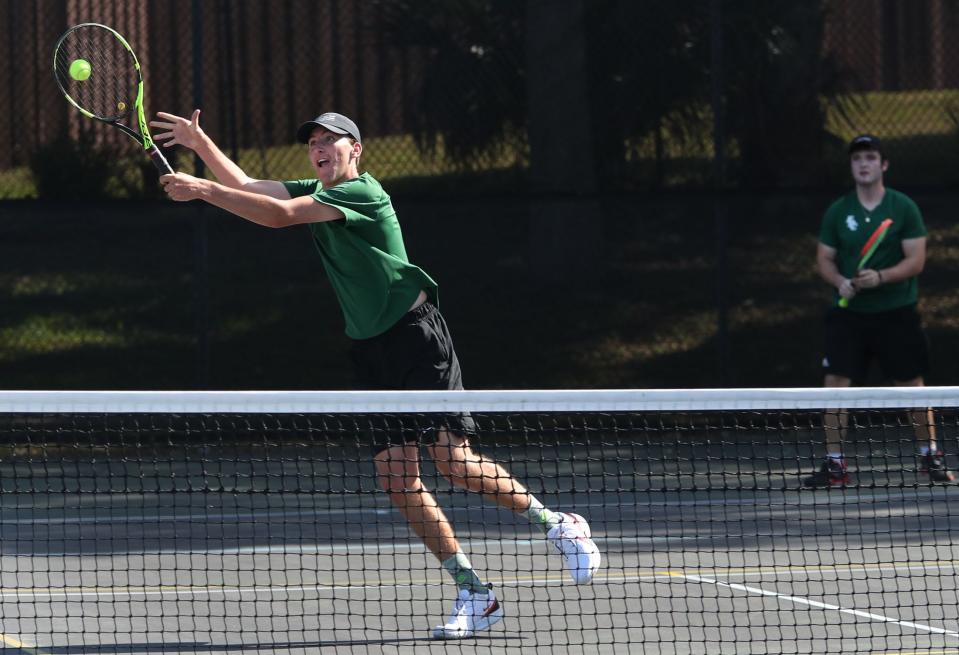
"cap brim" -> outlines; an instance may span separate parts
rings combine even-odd
[[[304,144],[308,142],[313,130],[318,127],[322,127],[325,129],[338,134],[349,134],[348,131],[338,127],[314,121],[309,121],[302,124],[298,129],[296,135],[299,142]]]

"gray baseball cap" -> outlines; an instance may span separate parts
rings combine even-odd
[[[333,112],[326,112],[313,119],[302,124],[298,129],[296,135],[297,140],[301,143],[307,143],[314,129],[318,127],[322,127],[332,132],[339,134],[346,134],[354,138],[357,142],[361,142],[361,137],[359,129],[353,121],[347,117],[341,114]]]

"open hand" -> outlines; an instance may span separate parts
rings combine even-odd
[[[162,143],[164,147],[171,147],[175,145],[181,145],[190,149],[195,149],[201,144],[204,134],[199,124],[201,110],[195,109],[190,119],[164,112],[157,112],[157,117],[164,120],[154,120],[149,123],[150,127],[168,131],[156,133],[154,140]]]

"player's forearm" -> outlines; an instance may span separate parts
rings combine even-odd
[[[254,181],[241,168],[221,151],[214,141],[204,134],[200,145],[196,147],[195,151],[221,184],[233,189],[241,189],[244,185]]]
[[[817,270],[821,278],[832,287],[839,288],[847,278],[841,274],[834,260],[819,258],[817,261]]]
[[[267,196],[228,187],[223,184],[207,181],[199,197],[210,204],[230,212],[253,223],[274,228],[290,226],[295,223],[294,218],[289,212],[283,201]]]
[[[160,176],[160,182],[170,199],[179,202],[201,200],[237,215],[253,223],[270,227],[283,227],[299,224],[345,219],[343,212],[333,206],[318,202],[309,196],[294,198],[282,197],[241,189],[234,189],[220,183],[182,173],[171,173]]]
[[[919,275],[922,271],[924,267],[924,261],[917,258],[906,258],[894,266],[888,268],[876,269],[882,284],[888,284],[903,281]]]

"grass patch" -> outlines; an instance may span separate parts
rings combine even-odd
[[[36,198],[37,194],[36,187],[29,167],[23,166],[13,168],[4,170],[0,170],[0,199],[21,199]]]
[[[423,201],[399,195],[394,198],[411,258],[440,282],[440,299],[470,388],[650,388],[819,386],[822,318],[830,293],[814,272],[815,237],[820,216],[833,194],[734,197],[727,200],[727,270],[718,270],[715,212],[709,197],[677,195],[613,198],[603,205],[604,252],[585,278],[550,283],[531,267],[530,206],[523,200],[456,199]],[[0,204],[0,256],[6,264],[0,282],[0,374],[7,388],[191,389],[198,385],[200,319],[206,315],[211,388],[339,389],[349,386],[350,370],[340,311],[305,229],[267,230],[198,205],[143,204],[132,211],[114,203],[79,211],[37,203],[35,210],[14,220]],[[922,309],[933,349],[932,384],[953,384],[959,371],[959,295],[953,282],[959,275],[959,228],[952,219],[953,197],[916,196],[930,229],[929,262],[921,280]],[[208,221],[208,287],[197,286],[191,247],[199,220]],[[727,338],[719,338],[720,297],[725,307]]]
[[[894,165],[889,178],[900,185],[933,187],[955,183],[959,164],[959,129],[953,117],[959,115],[959,90],[878,92],[857,95],[848,120],[830,108],[825,129],[836,137],[836,153],[827,153],[830,179],[847,179],[841,146],[859,132],[873,132],[884,138]],[[475,188],[480,192],[495,191],[511,192],[522,189],[529,157],[525,147],[507,146],[465,168],[448,159],[441,139],[432,153],[421,152],[410,134],[369,138],[364,145],[363,167],[397,190],[414,194],[440,192],[444,187]],[[644,184],[667,187],[697,185],[710,179],[712,146],[710,110],[704,107],[701,113],[702,133],[684,142],[666,139],[662,150],[664,167],[656,160],[656,145],[652,137],[626,145],[626,165],[630,167],[632,177]],[[312,176],[303,145],[290,144],[264,148],[245,148],[238,152],[238,162],[252,177],[272,179],[298,179]],[[0,199],[35,198],[38,192],[28,167],[0,171]],[[110,190],[117,197],[150,192],[137,162],[143,163],[142,156],[131,146],[128,173],[120,176],[124,183]],[[185,151],[177,151],[180,170],[192,170],[192,156]],[[736,147],[731,143],[731,156],[735,158]]]
[[[956,135],[957,125],[948,113],[959,109],[959,90],[929,90],[904,92],[873,92],[861,94],[854,97],[857,107],[849,113],[851,125],[835,112],[829,113],[826,128],[846,143],[861,132],[870,132],[885,138],[908,142],[910,137],[925,135]]]
[[[466,169],[447,158],[441,138],[438,142],[434,152],[429,153],[420,151],[411,135],[393,135],[366,139],[363,144],[362,167],[373,172],[380,181],[412,180],[445,176],[469,175],[478,173],[482,175],[522,167],[526,160],[526,152],[504,148],[496,154],[482,159]],[[245,149],[239,152],[238,163],[251,177],[277,179],[304,179],[312,176],[305,146],[300,143],[267,148]]]

